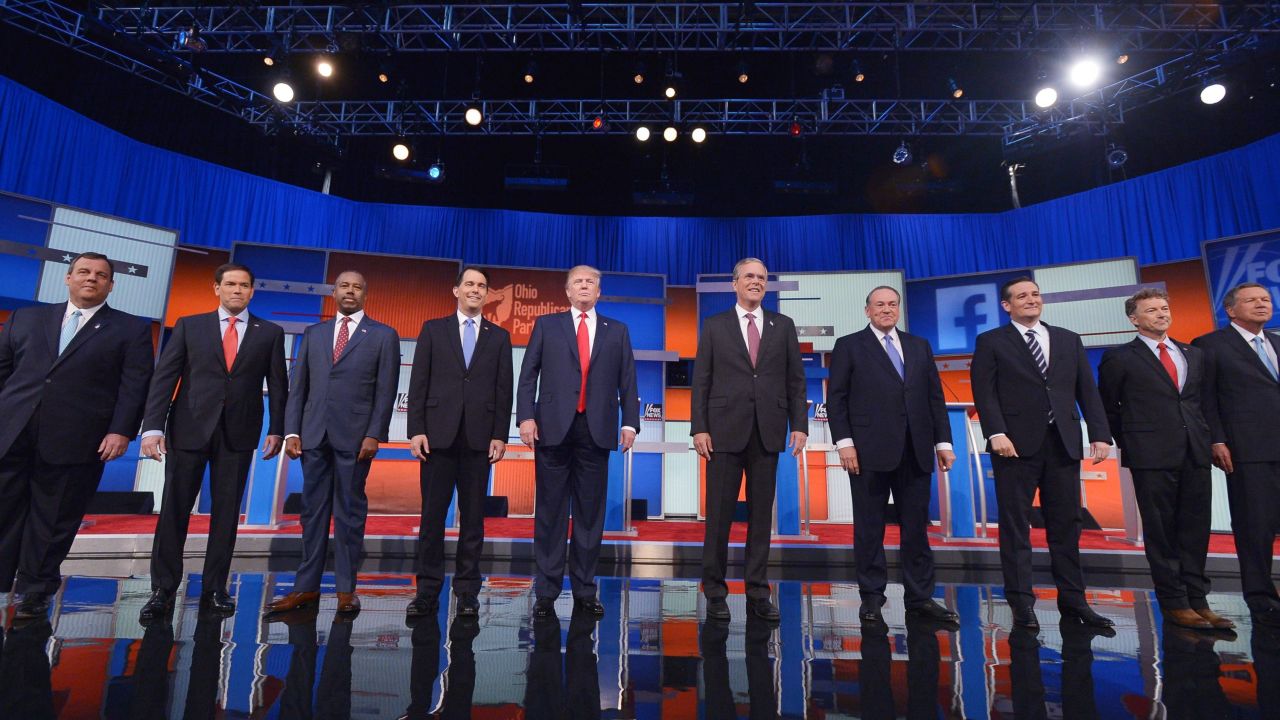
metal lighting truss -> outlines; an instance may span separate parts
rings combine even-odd
[[[1275,32],[1276,3],[1127,2],[578,2],[556,4],[472,2],[393,5],[388,3],[275,5],[254,3],[196,5],[101,7],[96,17],[129,33],[170,38],[195,26],[210,52],[266,52],[276,47],[299,52],[333,50],[340,35],[363,35],[366,48],[421,52],[475,50],[539,52],[585,50],[674,51],[769,50],[886,51],[909,50],[1080,50],[1087,39],[1103,35],[1111,44],[1106,51],[1186,51],[1217,42],[1244,31]]]

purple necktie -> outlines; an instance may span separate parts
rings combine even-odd
[[[755,317],[751,312],[744,315],[748,322],[746,331],[748,348],[750,359],[753,367],[756,367],[760,343],[760,333],[754,321]]]

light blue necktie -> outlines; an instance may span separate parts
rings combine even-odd
[[[1278,379],[1277,369],[1272,362],[1263,345],[1264,341],[1263,336],[1255,336],[1253,342],[1257,353],[1273,379],[1274,380]]]
[[[902,358],[893,341],[891,335],[883,335],[886,350],[894,367],[899,375],[900,379],[905,379],[904,366]]]
[[[467,318],[464,323],[462,344],[464,357],[464,363],[469,369],[476,343],[476,334],[473,319]]]
[[[74,337],[79,327],[81,318],[83,314],[81,310],[75,309],[62,327],[59,342],[59,356],[66,349]]]

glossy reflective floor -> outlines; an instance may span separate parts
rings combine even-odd
[[[1239,594],[1215,594],[1212,605],[1241,624],[1238,636],[1199,634],[1164,625],[1149,590],[1097,588],[1090,601],[1117,623],[1115,637],[1098,637],[1074,625],[1059,625],[1051,594],[1039,602],[1041,634],[1010,633],[1009,611],[993,585],[941,585],[937,598],[962,614],[962,628],[953,634],[907,623],[891,586],[887,632],[863,632],[856,584],[840,581],[778,581],[774,590],[783,618],[779,627],[746,620],[742,595],[730,597],[735,620],[727,626],[701,623],[702,605],[696,580],[603,578],[599,594],[609,613],[598,623],[573,615],[568,593],[559,601],[559,622],[532,623],[529,577],[489,575],[478,622],[454,622],[447,602],[437,619],[406,628],[403,609],[414,593],[412,575],[363,575],[360,588],[365,610],[349,622],[335,617],[333,595],[327,595],[319,610],[269,624],[259,618],[264,603],[290,589],[291,574],[239,573],[232,586],[240,611],[223,621],[199,616],[199,576],[192,576],[171,624],[141,628],[136,618],[149,590],[148,580],[77,576],[68,579],[47,621],[7,628],[0,667],[1,718],[593,718],[1280,718],[1280,635],[1253,630]]]

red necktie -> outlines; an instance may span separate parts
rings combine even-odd
[[[747,325],[746,331],[749,355],[753,367],[756,367],[761,337],[760,333],[754,322],[754,313],[746,313]]]
[[[1175,388],[1179,388],[1179,381],[1177,368],[1167,348],[1166,343],[1162,342],[1157,345],[1159,352],[1159,358],[1161,363],[1171,378]]]
[[[349,340],[349,331],[348,326],[351,320],[350,317],[342,317],[333,352],[333,362],[336,363],[340,357]]]
[[[586,323],[587,313],[580,313],[580,320],[577,330],[577,342],[580,359],[581,380],[580,393],[577,409],[579,413],[585,412],[586,405],[587,380],[590,361],[590,342],[588,329]]]
[[[236,328],[237,317],[231,316],[227,318],[228,328],[223,335],[222,342],[223,349],[226,366],[229,372],[234,364],[238,349],[238,332]]]

